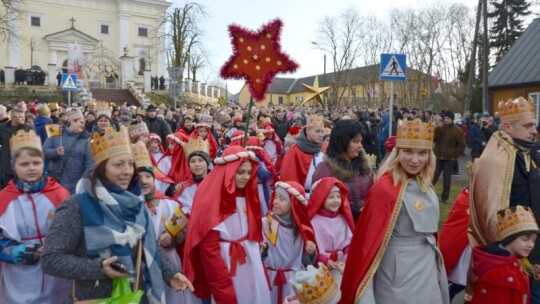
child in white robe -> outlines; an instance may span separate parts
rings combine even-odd
[[[263,260],[270,278],[272,303],[282,304],[285,296],[292,293],[292,289],[288,283],[297,271],[305,269],[305,265],[313,264],[316,257],[315,234],[309,221],[304,190],[302,186],[296,182],[276,182],[270,211],[263,221],[263,229],[264,243]]]
[[[315,232],[318,250],[317,262],[321,262],[328,267],[338,285],[340,285],[343,271],[354,229],[354,223],[351,210],[348,199],[348,191],[345,185],[340,181],[333,177],[325,177],[315,183],[311,189],[311,197],[308,206],[308,211],[311,222]]]

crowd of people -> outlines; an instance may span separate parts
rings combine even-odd
[[[457,115],[448,110],[436,114],[429,110],[310,107],[254,106],[251,113],[236,105],[219,107],[183,105],[175,109],[152,105],[145,108],[95,101],[69,106],[36,101],[0,107],[0,303],[73,303],[110,297],[118,278],[130,278],[145,295],[140,303],[449,303],[461,292],[466,303],[540,303],[540,246],[536,246],[540,209],[534,199],[540,181],[538,170],[535,109],[530,100],[520,98],[501,102],[493,118],[487,113]],[[471,150],[471,185],[462,190],[439,234],[440,204],[447,204],[455,165],[468,145]],[[438,196],[433,186],[443,173],[442,193]]]

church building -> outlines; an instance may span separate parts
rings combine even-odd
[[[49,76],[46,84],[55,85],[57,72],[68,72],[68,49],[75,48],[80,56],[74,63],[81,69],[81,74],[91,87],[99,88],[118,88],[121,69],[130,69],[129,73],[122,73],[131,76],[133,81],[143,83],[143,71],[151,71],[151,75],[167,77],[167,62],[165,46],[166,22],[166,11],[172,3],[164,0],[27,0],[18,2],[18,10],[22,12],[20,18],[9,22],[14,34],[9,42],[0,44],[0,66],[7,74],[17,69],[41,69]],[[129,65],[124,65],[121,58],[130,58]]]

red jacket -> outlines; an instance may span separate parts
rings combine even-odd
[[[485,246],[476,246],[473,250],[473,267],[474,271],[479,278],[475,288],[473,298],[471,304],[479,304],[483,303],[498,304],[530,304],[530,287],[529,278],[523,270],[521,263],[515,255],[507,256],[502,256],[489,253],[484,251]]]

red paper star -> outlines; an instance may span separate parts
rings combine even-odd
[[[283,24],[280,19],[275,19],[261,28],[256,32],[244,28],[234,24],[229,26],[229,30],[233,47],[233,54],[226,63],[222,66],[220,74],[224,78],[245,79],[252,96],[257,101],[262,101],[265,97],[265,95],[276,74],[282,72],[293,72],[298,68],[298,64],[289,58],[289,56],[281,51],[281,47],[279,42],[281,31]]]

